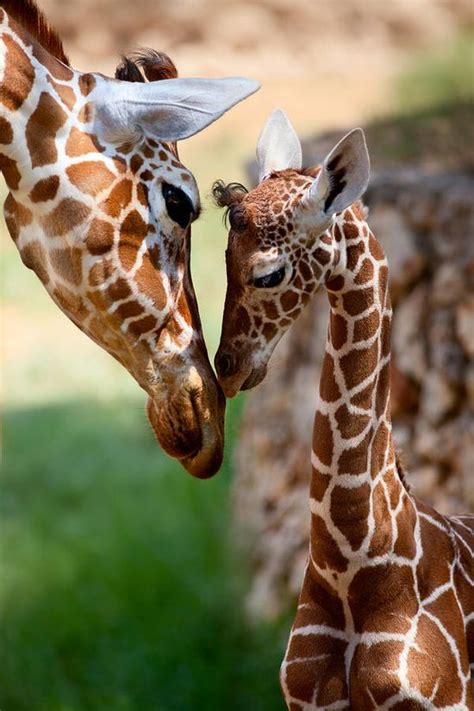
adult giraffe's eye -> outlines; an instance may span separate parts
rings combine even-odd
[[[185,228],[189,225],[192,216],[194,212],[194,208],[188,196],[180,189],[167,183],[163,183],[162,188],[162,192],[169,217],[175,222],[183,228]]]
[[[252,283],[257,288],[272,288],[278,286],[284,279],[286,270],[284,266],[279,269],[269,274],[254,279]]]

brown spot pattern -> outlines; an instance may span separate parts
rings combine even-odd
[[[363,340],[368,340],[374,336],[375,336],[378,330],[380,322],[379,312],[375,311],[368,315],[357,320],[354,324],[353,338],[354,344]]]
[[[105,282],[111,276],[113,272],[113,268],[112,261],[108,258],[102,258],[94,264],[91,268],[89,272],[89,282],[91,286],[98,286]]]
[[[346,404],[344,403],[336,410],[335,415],[336,421],[341,435],[345,440],[360,435],[366,427],[370,419],[368,415],[357,415],[350,412]]]
[[[20,172],[19,172],[16,161],[12,159],[1,153],[0,154],[0,170],[2,173],[9,188],[9,189],[14,190],[18,189],[21,178]]]
[[[354,708],[367,709],[374,709],[373,702],[375,701],[379,708],[391,697],[397,694],[400,690],[400,683],[396,674],[399,664],[400,657],[403,650],[403,642],[385,641],[368,646],[364,644],[359,645],[353,658],[350,673],[351,702]]]
[[[41,221],[46,235],[52,237],[65,235],[84,221],[90,212],[90,209],[83,203],[72,198],[65,198]]]
[[[409,566],[393,566],[388,563],[362,568],[355,574],[348,591],[348,600],[352,615],[356,632],[387,631],[406,633],[410,626],[409,618],[414,616],[417,610],[417,606],[412,571]],[[386,612],[391,608],[400,610],[400,618]],[[366,591],[371,591],[369,596]]]
[[[28,121],[25,132],[28,149],[30,154],[32,167],[41,166],[56,162],[57,158],[56,137],[56,133],[66,121],[67,115],[55,99],[50,94],[43,92],[40,97],[37,107],[31,115]]]
[[[79,87],[82,95],[87,97],[96,86],[96,81],[95,77],[91,74],[87,73],[88,74],[82,74],[79,79]]]
[[[317,411],[315,417],[313,435],[313,448],[315,453],[323,464],[327,466],[330,466],[332,462],[333,446],[333,437],[329,417]]]
[[[379,346],[376,340],[369,348],[354,349],[344,356],[340,357],[340,364],[343,372],[346,385],[349,390],[360,384],[374,372],[378,361],[378,352]]]
[[[17,111],[29,95],[33,85],[35,73],[31,62],[24,51],[12,37],[5,33],[2,36],[2,41],[6,47],[5,66],[2,84],[0,91],[0,100],[6,108],[12,111]]]
[[[437,687],[433,700],[435,706],[441,705],[446,706],[459,704],[462,694],[462,689],[453,655],[445,638],[441,633],[436,624],[425,615],[420,615],[415,642],[420,651],[412,648],[408,656],[408,680],[413,687],[429,698],[434,694],[436,685]],[[435,649],[437,654],[432,654]]]
[[[48,81],[54,88],[56,92],[60,99],[67,109],[71,111],[74,107],[76,102],[76,97],[73,90],[70,86],[63,85],[56,82],[50,77],[48,77]]]
[[[128,330],[138,337],[144,334],[152,331],[156,328],[157,324],[155,317],[149,315],[139,319],[138,319],[130,323],[128,327]]]
[[[80,249],[67,247],[62,249],[54,249],[50,251],[50,259],[52,267],[58,275],[67,281],[69,281],[76,285],[80,284],[82,280],[82,253]]]
[[[358,487],[350,489],[338,486],[335,486],[331,494],[331,503],[330,508],[331,518],[333,522],[337,527],[346,537],[354,551],[358,549],[367,534],[368,530],[367,518],[369,511],[369,505],[370,487],[367,483]]]
[[[371,542],[369,552],[369,556],[375,556],[382,555],[390,551],[392,542],[392,533],[391,518],[387,499],[383,485],[380,481],[376,486],[372,494],[373,510],[374,516],[375,530]]]
[[[324,357],[320,381],[320,397],[327,402],[333,402],[337,400],[342,396],[334,376],[334,362],[332,356],[326,353]]]
[[[34,203],[45,202],[54,199],[59,188],[60,180],[58,175],[53,175],[38,181],[31,191],[30,194],[30,200]]]
[[[136,274],[136,282],[140,290],[153,300],[155,308],[162,311],[165,307],[167,302],[167,297],[161,280],[155,267],[147,254],[143,257],[143,262]]]
[[[8,120],[0,115],[0,143],[6,145],[11,143],[13,139],[13,130]]]
[[[73,127],[70,132],[69,136],[66,143],[66,154],[70,157],[78,157],[90,153],[96,153],[102,151],[102,148],[94,136],[86,132],[79,131],[77,128]]]
[[[339,473],[355,475],[362,474],[367,471],[368,451],[368,443],[370,440],[371,432],[369,431],[360,444],[354,447],[345,449],[339,456],[338,465]]]
[[[323,518],[316,514],[312,514],[312,521],[311,534],[317,542],[317,546],[313,546],[312,551],[313,560],[319,568],[325,569],[326,568],[340,572],[344,572],[347,568],[348,561],[341,552],[336,542],[328,531],[326,524]]]
[[[94,196],[106,189],[112,184],[115,179],[115,175],[100,161],[84,161],[70,166],[65,170],[72,184],[82,192]]]
[[[373,288],[366,288],[368,289],[353,290],[346,292],[342,295],[344,310],[351,316],[358,316],[372,306],[374,301],[373,296]]]
[[[329,474],[324,474],[317,469],[313,467],[310,485],[310,496],[316,500],[320,502],[323,498],[326,491],[329,485],[331,479]]]
[[[47,254],[39,241],[35,240],[25,245],[21,251],[21,257],[24,264],[30,269],[34,271],[43,284],[45,284],[49,281],[49,277],[47,267]]]
[[[30,224],[33,218],[31,210],[14,199],[11,193],[9,193],[5,201],[4,207],[5,219],[8,229],[13,240],[17,242],[21,228]]]
[[[132,182],[128,179],[124,179],[117,183],[113,188],[106,199],[101,205],[101,207],[104,212],[112,217],[119,217],[123,209],[125,209],[129,204],[132,198]]]
[[[101,255],[107,252],[112,248],[114,237],[114,230],[111,224],[105,221],[95,218],[91,224],[86,237],[86,245],[89,252],[94,255]]]
[[[347,338],[347,323],[344,317],[337,313],[335,314],[331,314],[330,323],[330,330],[331,340],[335,350],[339,350],[343,346],[345,345]]]
[[[119,279],[108,287],[107,292],[109,296],[112,301],[116,301],[125,299],[132,294],[131,289],[127,281],[123,278],[119,278]]]

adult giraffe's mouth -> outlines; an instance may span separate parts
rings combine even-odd
[[[183,466],[192,475],[199,478],[208,478],[214,475],[221,468],[224,448],[224,418],[226,400],[220,387],[216,381],[215,400],[211,409],[202,392],[196,391],[190,393],[190,400],[200,433],[200,446],[195,451],[180,459]]]
[[[208,384],[201,383],[198,388],[195,383],[188,383],[176,394],[170,397],[157,399],[149,397],[147,411],[149,419],[159,443],[167,454],[178,460],[189,473],[198,478],[208,478],[217,473],[222,463],[224,444],[224,424],[225,400],[221,389],[215,380]]]

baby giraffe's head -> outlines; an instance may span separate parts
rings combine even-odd
[[[221,385],[227,397],[232,397],[240,391],[254,387],[265,377],[268,361],[280,338],[297,317],[320,285],[344,270],[345,256],[342,231],[331,229],[336,216],[361,197],[366,188],[369,177],[369,160],[363,131],[357,128],[345,136],[326,157],[322,165],[302,170],[302,146],[283,110],[276,110],[269,117],[260,137],[257,148],[259,183],[250,193],[241,185],[217,182],[212,189],[217,205],[227,207],[230,226],[226,256],[228,281],[220,345],[214,361]]]

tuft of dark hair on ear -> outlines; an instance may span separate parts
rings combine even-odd
[[[219,207],[230,207],[241,202],[248,192],[248,190],[242,184],[235,182],[226,184],[221,179],[213,183],[211,191],[215,204]]]
[[[131,82],[145,82],[145,79],[140,70],[133,60],[130,57],[122,56],[122,61],[117,67],[115,71],[115,78],[119,80]]]
[[[177,68],[171,59],[166,53],[149,48],[139,48],[129,57],[137,66],[141,67],[148,81],[161,81],[159,80],[178,78],[178,73]]]

